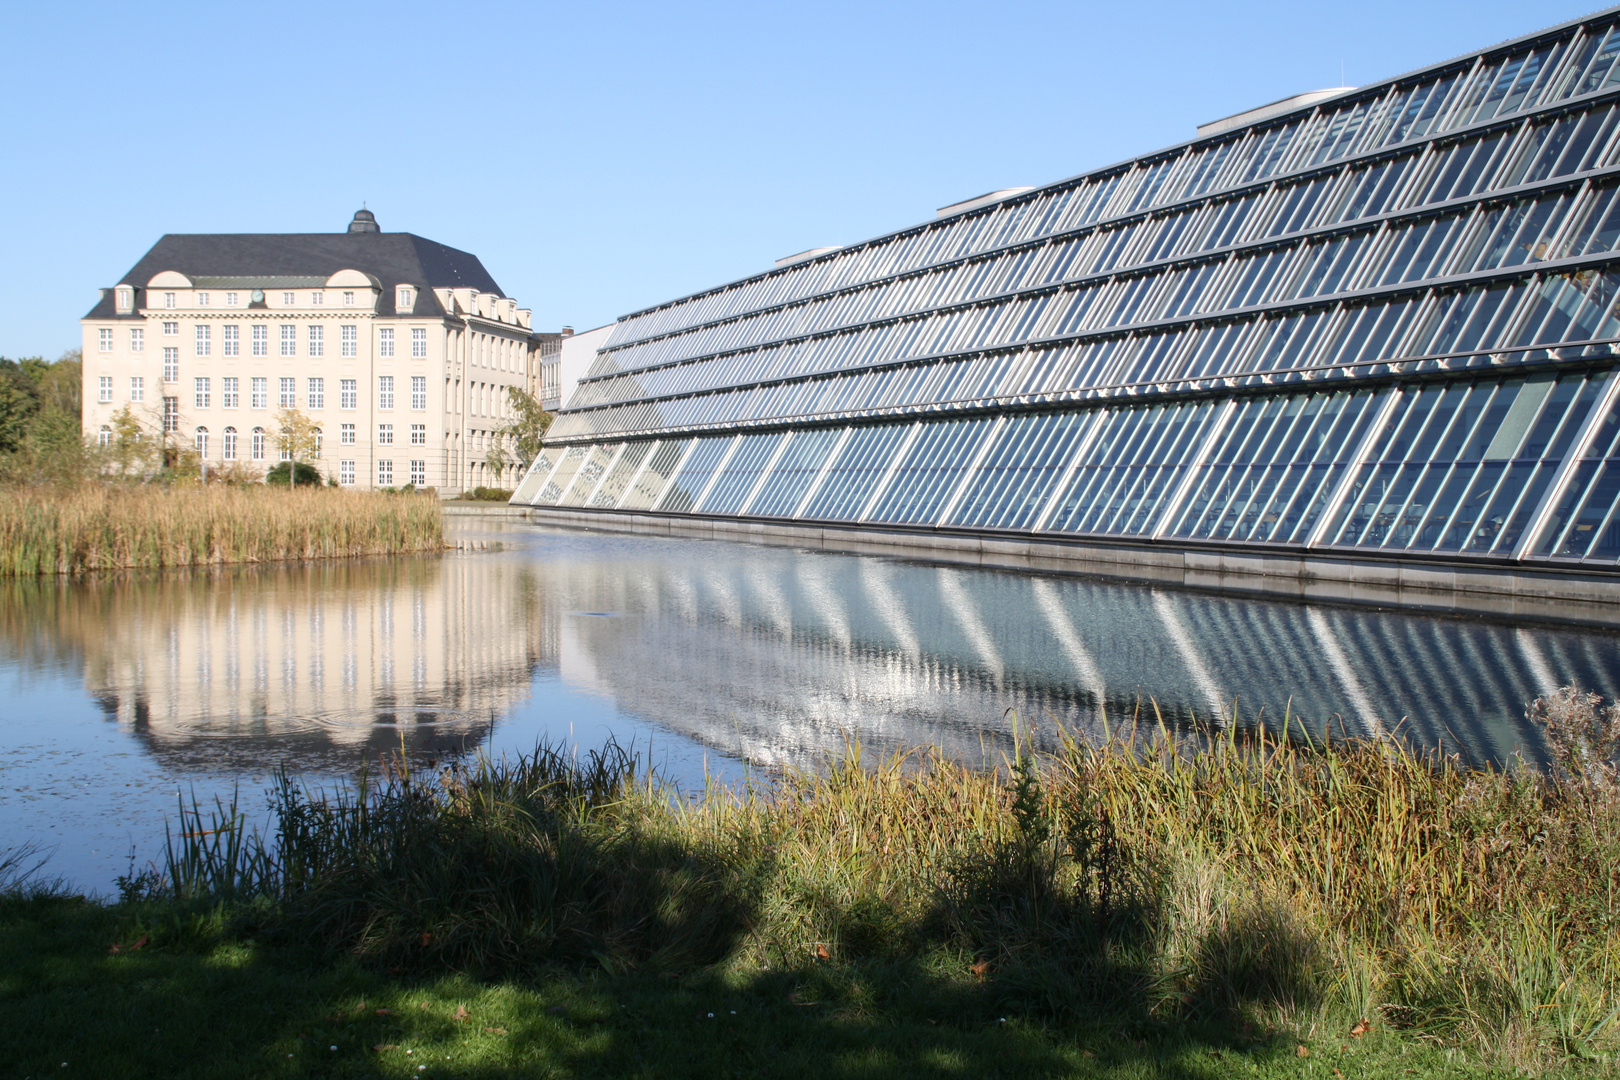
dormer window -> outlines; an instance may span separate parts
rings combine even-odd
[[[210,300],[210,294],[206,292],[199,292],[196,294],[198,306],[209,306]]]
[[[291,292],[283,292],[282,297],[282,302],[283,306],[290,307],[295,305],[295,294]]]
[[[174,308],[177,304],[177,294],[174,292],[164,292],[164,304],[165,308]]]
[[[227,292],[225,295],[225,302],[226,306],[238,306],[238,292]]]
[[[410,311],[414,305],[414,290],[409,287],[401,287],[397,289],[396,298],[396,308],[401,311]]]
[[[355,302],[355,292],[351,291],[343,291],[343,306],[353,306]]]
[[[320,291],[311,292],[311,304],[314,306],[319,306],[323,305],[324,299],[324,293]]]
[[[133,307],[133,289],[125,287],[118,287],[115,292],[116,307],[119,312],[130,312]]]

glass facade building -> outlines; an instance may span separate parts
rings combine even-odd
[[[941,214],[941,218],[632,314],[622,319],[561,413],[513,502],[544,507],[1001,535],[1108,539],[1149,544],[1616,568],[1620,543],[1620,12],[1610,11],[1087,174]]]

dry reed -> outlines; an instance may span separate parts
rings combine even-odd
[[[160,568],[344,557],[439,550],[443,545],[441,507],[432,495],[345,492],[322,489],[275,490],[261,486],[191,485],[88,485],[68,488],[16,486],[0,487],[0,577],[69,574],[136,568]]]

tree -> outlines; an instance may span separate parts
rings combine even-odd
[[[537,399],[518,386],[509,386],[507,390],[508,402],[513,419],[510,423],[496,431],[486,458],[487,465],[500,477],[508,466],[516,466],[520,473],[539,455],[542,439],[554,418],[553,414],[544,410]]]
[[[152,457],[157,448],[157,441],[149,437],[139,418],[135,416],[130,406],[126,405],[112,416],[111,436],[107,452],[109,460],[121,476],[144,473],[150,470]]]
[[[320,446],[319,429],[313,421],[295,407],[279,410],[277,417],[278,429],[274,438],[277,448],[296,465],[318,456]],[[289,470],[285,475],[288,485],[292,487],[292,477],[297,470]]]

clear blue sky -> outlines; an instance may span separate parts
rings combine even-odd
[[[1370,82],[1592,11],[1585,2],[1366,0],[1356,3],[901,3],[872,0],[789,5],[752,3],[314,4],[286,0],[273,4],[17,4],[0,32],[0,117],[5,163],[0,172],[0,356],[56,355],[79,344],[78,317],[164,232],[339,232],[364,199],[386,230],[410,231],[476,253],[506,291],[534,310],[536,327],[587,329],[644,306],[768,268],[775,258],[825,244],[852,242],[929,218],[936,207],[995,188],[1047,182],[1189,138],[1196,124],[1313,88]]]

